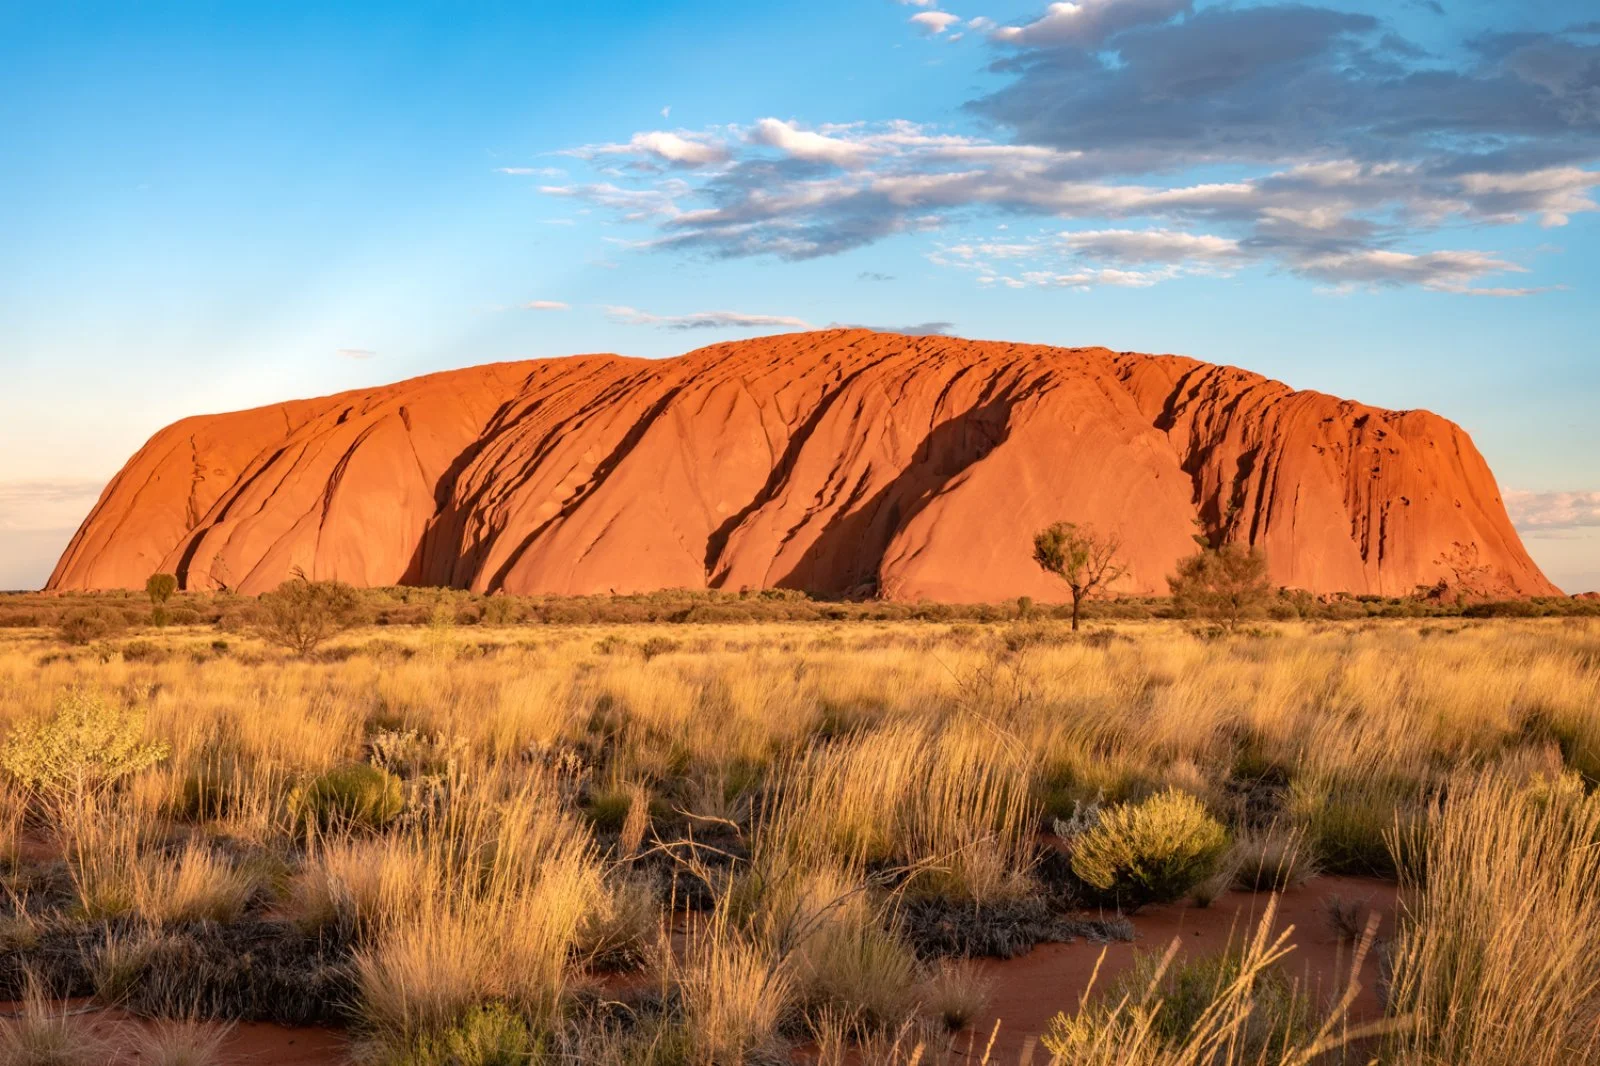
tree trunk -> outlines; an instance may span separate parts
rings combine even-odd
[[[1071,630],[1076,633],[1079,629],[1080,613],[1080,607],[1082,596],[1081,592],[1073,588],[1072,596]]]

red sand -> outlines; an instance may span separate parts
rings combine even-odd
[[[1517,539],[1489,468],[1461,428],[1427,411],[1394,412],[1302,391],[1245,371],[1186,358],[835,330],[722,344],[663,361],[600,355],[483,366],[325,398],[181,421],[157,434],[118,474],[59,562],[50,589],[140,588],[151,572],[174,572],[190,590],[225,586],[250,595],[273,587],[295,571],[365,585],[419,584],[558,594],[785,586],[831,595],[872,594],[905,601],[990,602],[1022,595],[1056,602],[1065,590],[1031,562],[1032,531],[1065,518],[1120,535],[1127,593],[1162,593],[1179,557],[1192,553],[1196,520],[1235,515],[1230,535],[1267,551],[1274,583],[1319,592],[1406,594],[1442,579],[1505,595],[1555,594]]]
[[[998,1018],[1001,1024],[994,1046],[1000,1063],[1014,1063],[1026,1046],[1035,1043],[1057,1011],[1076,1009],[1103,951],[1104,959],[1095,988],[1100,992],[1133,964],[1137,952],[1163,953],[1176,937],[1184,954],[1211,954],[1254,934],[1271,896],[1233,891],[1206,908],[1178,905],[1146,908],[1132,918],[1137,937],[1132,943],[1094,944],[1085,942],[1041,945],[1025,956],[1007,961],[988,960],[978,964],[995,983],[990,1008],[958,1042],[964,1048],[970,1036],[980,1053]],[[1392,936],[1397,892],[1393,883],[1361,878],[1323,876],[1281,896],[1274,928],[1280,931],[1293,927],[1291,941],[1296,947],[1279,965],[1318,998],[1335,999],[1345,991],[1354,947],[1340,940],[1325,918],[1324,903],[1330,895],[1361,902],[1380,916],[1379,941]],[[1352,1021],[1374,1020],[1382,1015],[1376,992],[1378,962],[1375,951],[1367,957],[1361,976],[1362,992],[1352,1010]]]

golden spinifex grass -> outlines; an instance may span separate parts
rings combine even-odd
[[[1408,899],[1394,953],[1395,977],[1392,994],[1396,1009],[1415,1016],[1415,1026],[1397,1045],[1402,1052],[1427,1063],[1554,1064],[1600,1061],[1600,799],[1573,776],[1521,784],[1504,776],[1478,771],[1452,777],[1446,795],[1422,820],[1398,831],[1395,843],[1405,861],[1402,875]]]
[[[481,1045],[550,1062],[752,1064],[812,1037],[827,1061],[942,1062],[953,1052],[947,1032],[981,1013],[985,983],[950,954],[992,942],[964,929],[1035,928],[1073,893],[1086,903],[1140,902],[1121,869],[1165,861],[1161,895],[1293,887],[1317,869],[1401,875],[1406,901],[1390,953],[1389,1020],[1407,1027],[1348,1049],[1339,1008],[1295,999],[1293,1039],[1257,1041],[1281,947],[1271,935],[1207,983],[1165,978],[1086,1012],[1061,1061],[1117,1063],[1383,1061],[1401,1064],[1594,1062],[1600,981],[1600,815],[1588,792],[1600,771],[1600,623],[1577,620],[1451,621],[1293,625],[1219,640],[1156,622],[1069,636],[1064,626],[904,623],[367,629],[345,634],[318,658],[302,659],[236,636],[182,626],[71,650],[41,630],[0,635],[0,742],[38,747],[65,711],[102,713],[116,728],[57,749],[70,780],[74,757],[137,752],[139,765],[64,801],[35,775],[0,774],[0,852],[7,888],[0,994],[21,995],[31,974],[55,995],[95,993],[147,1009],[351,1024],[375,1061],[427,1066]],[[1137,838],[1126,829],[1150,803],[1186,812]],[[1516,1038],[1525,1017],[1552,1036],[1534,1051]],[[1093,851],[1120,858],[1084,880]]]

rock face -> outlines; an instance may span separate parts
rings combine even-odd
[[[1159,594],[1197,529],[1264,548],[1276,583],[1317,592],[1403,594],[1443,579],[1513,596],[1556,593],[1520,545],[1486,464],[1459,426],[1425,411],[1391,412],[1289,387],[1238,369],[1182,358],[853,331],[798,334],[713,346],[667,361],[599,355],[484,366],[321,399],[182,421],[156,434],[109,485],[53,573],[50,589],[139,588],[151,572],[175,572],[185,587],[263,592],[295,571],[365,585],[424,584],[526,593],[618,593],[682,587],[795,587],[823,595],[976,602],[1024,595],[1058,601],[1064,590],[1030,561],[1031,533],[1059,519],[1119,534],[1129,571],[1119,591]]]

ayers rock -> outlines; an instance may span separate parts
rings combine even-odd
[[[182,421],[159,432],[113,480],[57,565],[50,589],[139,588],[151,572],[175,572],[185,587],[262,592],[294,572],[366,585],[442,585],[517,593],[622,593],[669,588],[801,588],[819,595],[972,602],[1026,595],[1056,601],[1064,590],[1030,561],[1032,532],[1062,518],[1119,534],[1129,571],[1121,591],[1159,594],[1198,527],[1266,550],[1276,584],[1320,592],[1403,594],[1471,569],[1478,586],[1512,596],[1556,593],[1520,545],[1487,464],[1459,426],[1425,411],[1392,412],[1289,387],[1243,370],[1176,357],[836,330],[720,344],[665,361],[596,355],[480,366],[340,395]]]

